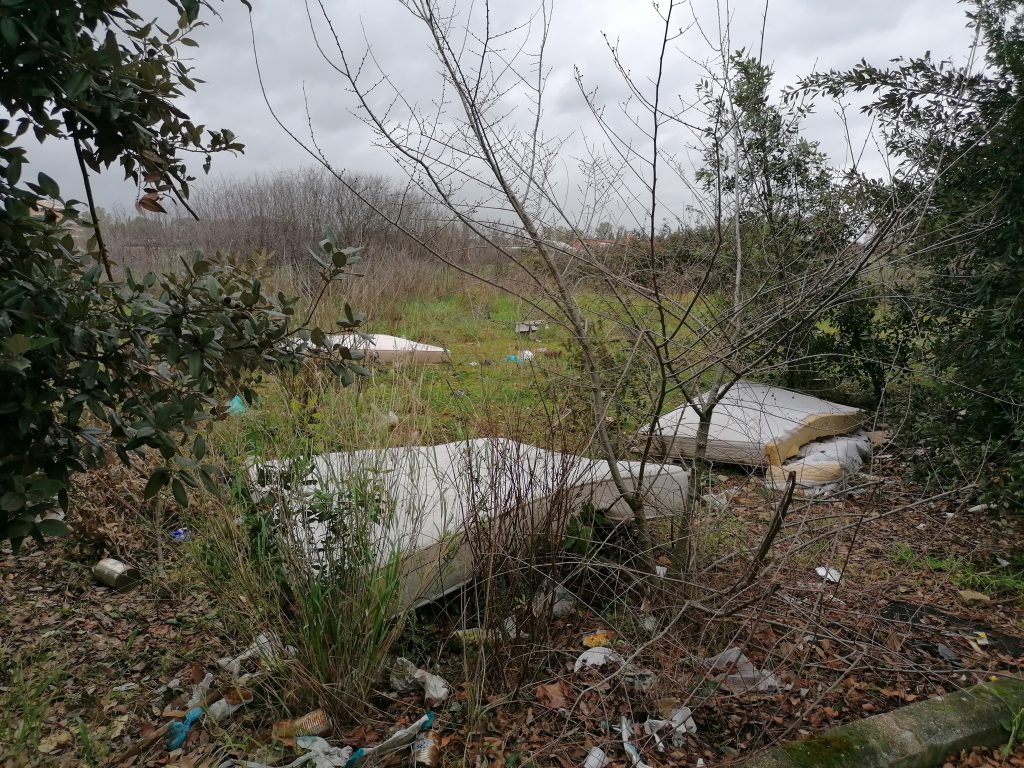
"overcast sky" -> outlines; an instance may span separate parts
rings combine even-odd
[[[774,67],[777,85],[786,85],[815,69],[847,68],[863,58],[879,64],[899,55],[918,55],[926,51],[963,61],[970,42],[962,4],[949,0],[769,0],[762,57]],[[589,87],[599,87],[599,99],[612,110],[625,93],[602,36],[616,40],[633,75],[642,82],[655,69],[662,25],[648,0],[554,0],[546,65],[550,70],[543,116],[544,135],[569,137],[568,156],[586,140],[600,145],[602,139],[573,78],[577,66]],[[304,104],[307,97],[319,141],[334,165],[350,172],[401,173],[356,114],[353,96],[316,51],[302,0],[253,0],[252,22],[269,98],[278,114],[299,132],[308,134]],[[211,176],[237,177],[310,164],[308,157],[275,125],[260,93],[250,36],[248,12],[238,0],[223,0],[220,19],[210,18],[208,27],[195,36],[200,45],[194,54],[195,74],[206,81],[182,106],[198,122],[234,130],[247,147],[244,156],[215,158]],[[427,32],[397,0],[324,0],[346,52],[356,60],[370,43],[377,61],[407,99],[427,108],[437,92],[437,64],[429,52]],[[713,56],[701,34],[719,34],[715,0],[693,0],[692,5],[675,10],[681,25],[698,18],[702,27],[689,29],[669,51],[665,80],[671,92],[692,101],[701,64]],[[759,48],[765,0],[732,0],[731,47]],[[60,180],[66,194],[81,195],[73,160],[66,148],[55,145],[30,151],[35,166]],[[840,161],[845,154],[843,132],[831,106],[823,105],[806,130]],[[115,168],[94,183],[101,206],[128,210],[136,196]],[[535,6],[528,0],[492,0],[495,24],[524,21]],[[155,14],[161,6],[157,0],[136,3],[141,12]],[[859,117],[852,124],[857,137],[863,137],[868,123]],[[528,104],[517,105],[519,118],[528,114]],[[571,181],[572,163],[566,160],[565,175]]]

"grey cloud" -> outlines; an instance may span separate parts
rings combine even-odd
[[[779,86],[790,82],[814,68],[847,67],[864,57],[879,63],[898,55],[916,55],[929,48],[937,54],[963,54],[969,41],[964,25],[963,6],[953,0],[771,0],[766,28],[765,56],[775,67]],[[303,2],[255,0],[252,18],[267,93],[280,118],[302,135],[307,135],[303,83],[321,144],[336,166],[354,171],[396,173],[395,165],[355,114],[356,100],[314,47]],[[546,64],[551,70],[544,115],[546,135],[585,133],[594,142],[603,143],[573,80],[573,65],[579,66],[588,86],[597,88],[610,113],[627,93],[612,64],[601,32],[620,42],[622,55],[641,83],[654,71],[660,28],[648,0],[562,0],[556,2]],[[262,99],[252,55],[248,12],[238,0],[227,0],[218,6],[222,15],[195,36],[201,47],[194,50],[196,74],[207,82],[182,105],[200,123],[233,129],[248,146],[244,157],[215,159],[215,174],[236,176],[308,164],[311,159],[276,127]],[[344,48],[357,59],[370,41],[375,55],[405,97],[427,110],[438,95],[438,64],[428,50],[426,33],[396,0],[337,0],[326,3]],[[664,81],[686,100],[693,100],[701,62],[713,55],[693,29],[671,49]],[[71,152],[56,144],[32,150],[33,166],[56,176],[70,191],[80,188]],[[764,0],[734,1],[732,47],[758,44]],[[129,206],[134,200],[134,191],[115,168],[95,182],[100,202],[106,206]],[[810,125],[828,151],[842,157],[842,138],[827,106]],[[524,17],[531,4],[492,0],[497,23]],[[692,0],[707,33],[716,34],[714,0]],[[334,46],[322,22],[316,23],[325,45]],[[389,102],[384,90],[373,96],[378,107]],[[158,0],[146,0],[142,12],[162,7]],[[679,132],[672,139],[683,151],[687,137]],[[865,131],[868,124],[857,117],[854,128]],[[517,120],[528,113],[520,106]],[[569,146],[580,155],[578,142]]]

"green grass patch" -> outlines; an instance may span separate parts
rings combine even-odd
[[[892,556],[894,561],[900,564],[919,569],[927,569],[934,572],[946,574],[952,584],[961,589],[971,589],[987,593],[1010,592],[1017,594],[1024,594],[1024,560],[1017,558],[1005,567],[996,566],[990,569],[981,569],[967,557],[950,555],[942,558],[918,555],[909,544],[901,543],[895,548]]]

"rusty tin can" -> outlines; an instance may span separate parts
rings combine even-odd
[[[138,569],[113,558],[104,558],[92,567],[93,577],[99,582],[115,590],[128,590],[141,580],[141,575]]]
[[[412,763],[415,768],[434,768],[438,763],[440,752],[440,744],[437,734],[432,730],[427,730],[420,734],[412,745]]]
[[[330,729],[331,723],[327,715],[323,709],[317,709],[301,717],[290,720],[283,720],[274,725],[272,731],[273,736],[277,738],[289,738],[303,736],[313,736],[321,734]]]

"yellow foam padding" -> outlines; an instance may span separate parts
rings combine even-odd
[[[806,418],[797,429],[784,438],[768,443],[764,449],[769,465],[779,467],[788,459],[798,455],[801,447],[811,441],[853,432],[862,425],[864,417],[863,411],[850,413],[813,414]]]
[[[788,480],[788,475],[792,472],[796,474],[796,484],[800,487],[812,487],[839,482],[844,478],[845,468],[838,462],[831,462],[808,464],[800,462],[795,462],[785,467],[770,465],[767,470],[770,477],[772,487],[779,489],[784,489]]]

